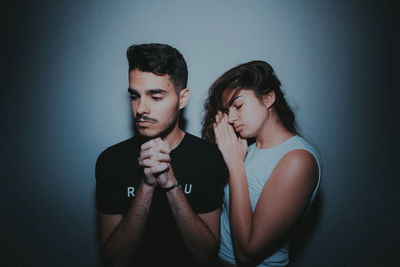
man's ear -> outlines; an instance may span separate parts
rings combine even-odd
[[[275,102],[275,93],[276,92],[272,91],[267,94],[263,96],[262,97],[263,104],[268,108],[270,108]]]
[[[190,90],[187,88],[183,89],[179,92],[179,110],[183,109],[186,105],[187,105],[190,93]]]

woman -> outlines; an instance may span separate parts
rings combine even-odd
[[[318,153],[310,144],[297,134],[294,114],[288,105],[280,88],[281,84],[270,65],[262,61],[253,61],[238,66],[228,71],[215,81],[209,92],[209,97],[205,105],[206,113],[203,122],[203,138],[216,142],[223,156],[229,172],[229,182],[225,189],[224,203],[221,218],[221,242],[219,256],[222,263],[227,266],[242,264],[265,266],[286,266],[289,261],[289,240],[288,235],[295,224],[305,212],[313,200],[318,189],[321,174]],[[247,139],[256,140],[247,148]]]

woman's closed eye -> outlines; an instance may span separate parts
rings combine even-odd
[[[237,110],[239,110],[243,105],[243,103],[239,104],[236,104],[232,106]]]

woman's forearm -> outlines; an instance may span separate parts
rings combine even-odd
[[[247,179],[243,163],[228,164],[229,176],[230,198],[230,219],[233,241],[240,261],[247,261],[248,256],[247,249],[251,238],[253,219],[253,214],[251,206]]]

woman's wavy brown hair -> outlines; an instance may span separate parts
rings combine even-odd
[[[267,62],[261,61],[252,61],[235,67],[227,71],[214,82],[209,89],[208,98],[204,103],[204,107],[206,112],[202,122],[202,137],[211,142],[215,143],[215,139],[213,127],[213,123],[215,123],[215,116],[219,110],[224,112],[225,108],[223,105],[223,93],[226,91],[230,91],[243,89],[248,90],[253,90],[256,96],[260,98],[272,91],[275,93],[275,101],[273,105],[276,109],[277,113],[285,128],[292,133],[297,134],[295,115],[287,102],[281,89],[281,83],[275,74],[273,68]]]

